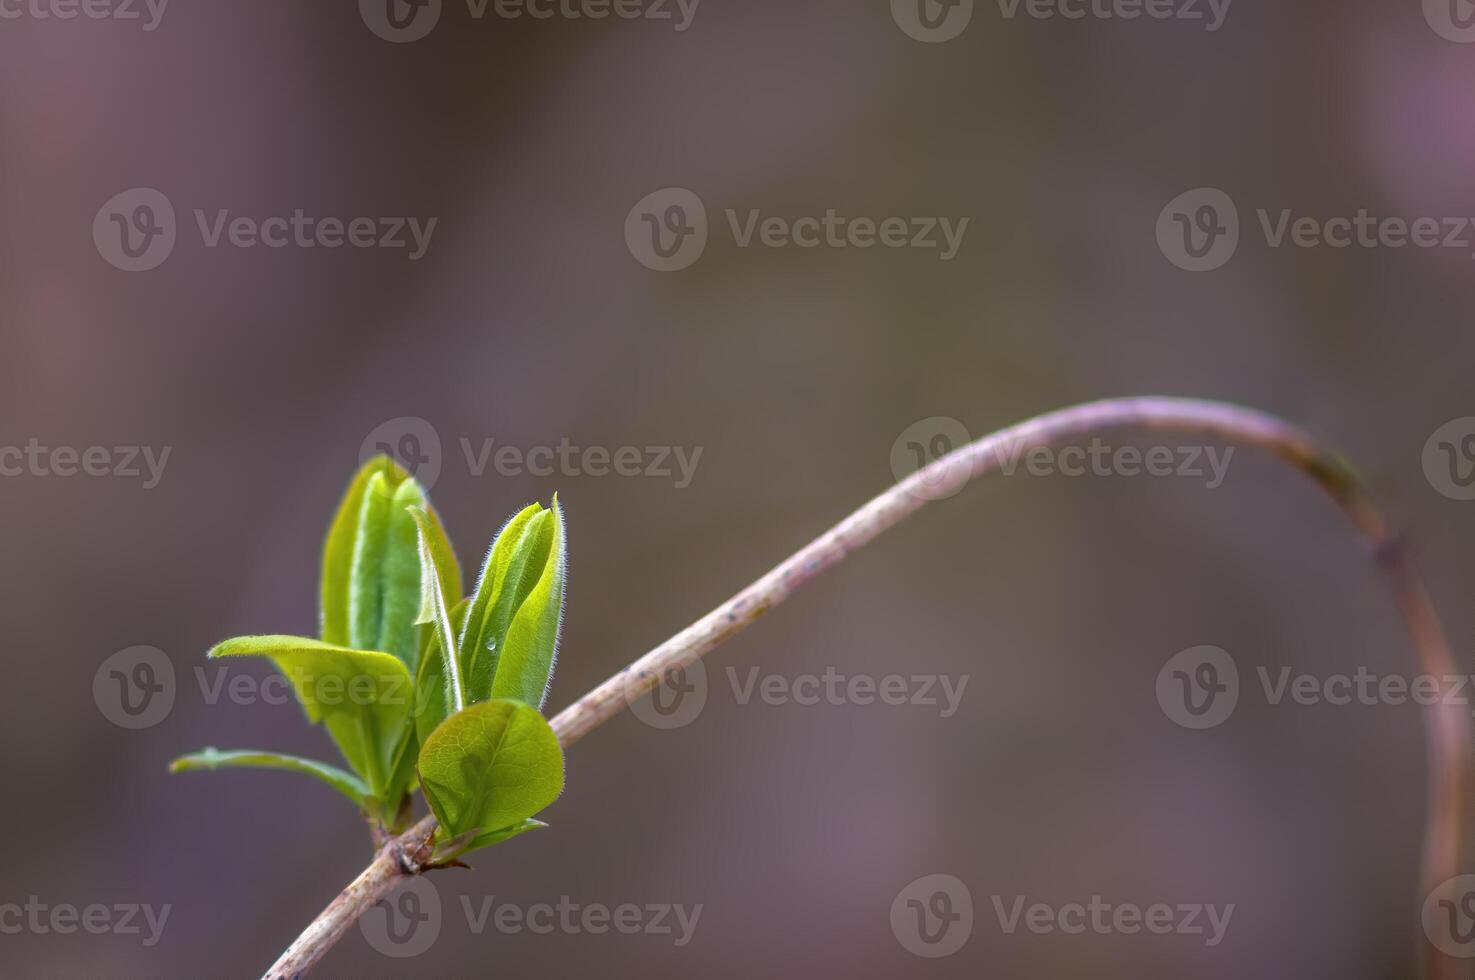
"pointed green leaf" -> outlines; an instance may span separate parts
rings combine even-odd
[[[416,623],[432,625],[441,650],[455,651],[454,628],[445,596],[441,588],[436,561],[431,549],[427,517],[423,511],[412,507],[409,514],[418,526],[421,593],[419,612]],[[448,682],[450,702],[456,711],[466,707],[466,698],[460,669],[456,656],[443,657],[443,668]]]
[[[385,651],[401,658],[413,671],[417,665],[418,636],[413,624],[420,600],[420,564],[417,528],[407,509],[414,506],[425,510],[431,549],[437,560],[442,590],[452,603],[459,600],[462,586],[459,565],[441,524],[417,481],[386,456],[371,459],[357,474],[334,519],[324,551],[321,593],[323,642],[359,649]]]
[[[566,579],[565,521],[556,495],[546,524],[551,541],[540,574],[535,585],[520,604],[507,630],[495,671],[491,692],[491,698],[519,700],[541,709],[550,685],[560,634]]]
[[[421,589],[421,568],[419,532],[409,508],[425,508],[425,495],[416,481],[407,480],[396,487],[389,505],[386,541],[378,576],[382,586],[379,621],[376,628],[376,639],[362,648],[392,652],[406,661],[412,675],[416,671],[419,642],[416,625]]]
[[[324,642],[347,646],[350,642],[350,582],[359,533],[359,521],[368,484],[374,476],[392,475],[398,481],[407,478],[408,474],[387,456],[379,455],[367,461],[355,475],[331,525],[324,548],[320,590],[321,617],[320,632]]]
[[[385,589],[384,573],[389,543],[389,527],[394,491],[383,473],[373,473],[369,479],[361,503],[349,582],[349,636],[347,645],[356,649],[378,649],[379,631],[382,620]]]
[[[320,780],[349,798],[362,810],[369,810],[369,788],[360,778],[336,767],[317,761],[278,753],[243,750],[221,751],[210,746],[200,752],[175,759],[168,768],[171,773],[210,771],[226,768],[260,768],[301,773]]]
[[[555,732],[536,710],[521,702],[494,700],[475,704],[448,717],[422,745],[419,760],[420,781],[427,801],[441,823],[440,838],[444,842],[468,833],[487,834],[518,825],[551,804],[561,792],[564,780],[563,756]]]
[[[401,744],[412,705],[412,681],[402,660],[383,652],[350,649],[303,637],[271,635],[241,637],[222,643],[210,651],[210,657],[267,656],[290,681],[311,722],[323,722],[350,766],[365,779],[374,794],[382,794],[388,785]]]
[[[488,553],[473,601],[473,608],[459,642],[461,657],[472,702],[491,698],[494,679],[502,654],[507,632],[518,609],[537,584],[553,547],[554,536],[554,516],[538,504],[533,504],[512,518],[497,537]]]
[[[445,660],[437,630],[425,630],[427,641],[423,644],[415,688],[415,702],[414,717],[416,736],[422,744],[441,722],[455,711]],[[470,610],[471,599],[462,600],[450,613],[453,633],[459,633]]]

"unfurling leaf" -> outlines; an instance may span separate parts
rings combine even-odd
[[[412,681],[405,663],[388,653],[350,649],[303,637],[272,635],[242,637],[224,642],[210,651],[210,657],[267,656],[291,683],[310,721],[324,723],[348,763],[367,783],[374,795],[383,794],[391,782],[412,705]]]
[[[424,511],[411,507],[408,512],[418,529],[418,558],[420,565],[419,581],[421,588],[419,611],[415,621],[416,625],[430,625],[433,629],[437,646],[444,652],[442,666],[448,683],[450,703],[454,710],[461,710],[467,703],[458,659],[454,653],[456,646],[454,628],[444,592],[441,587],[437,562],[432,550],[430,520]]]
[[[498,535],[487,555],[458,645],[469,698],[473,703],[490,698],[508,698],[539,707],[545,698],[556,653],[562,610],[566,562],[564,518],[556,496],[550,511],[535,503],[514,516]]]
[[[435,557],[441,590],[450,604],[460,600],[462,585],[459,565],[442,526],[419,484],[402,468],[386,456],[376,457],[365,464],[354,478],[332,524],[324,549],[320,593],[323,641],[350,648],[388,652],[400,658],[414,672],[420,643],[414,627],[421,596],[421,561],[417,527],[408,510],[415,507],[425,511],[427,544]]]
[[[565,526],[561,507],[556,496],[546,521],[551,539],[548,553],[534,586],[519,606],[507,630],[495,671],[491,693],[491,698],[519,700],[540,709],[546,698],[556,657],[561,625],[566,576]]]
[[[564,779],[563,757],[556,734],[536,709],[517,701],[495,700],[475,704],[448,717],[422,745],[419,758],[420,783],[430,807],[440,821],[439,841],[468,850],[483,838],[490,844],[524,828],[524,823],[554,801],[562,790]]]
[[[440,723],[455,711],[450,679],[447,673],[448,661],[442,649],[437,630],[426,630],[426,643],[422,647],[418,672],[415,683],[414,725],[416,738],[423,743]],[[467,597],[449,612],[453,635],[458,635],[470,610],[471,600]]]

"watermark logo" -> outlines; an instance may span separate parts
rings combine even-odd
[[[260,218],[234,213],[225,207],[212,211],[197,207],[191,211],[194,227],[207,251],[227,246],[245,250],[257,248],[337,249],[347,246],[357,249],[404,250],[412,263],[427,254],[439,218],[357,216],[350,218],[311,215],[304,209]],[[152,271],[169,258],[178,242],[179,228],[174,208],[168,197],[153,188],[134,188],[115,195],[100,208],[93,221],[93,241],[100,255],[117,268],[130,272]]]
[[[1442,495],[1452,500],[1463,501],[1475,500],[1475,417],[1464,417],[1451,420],[1438,428],[1429,438],[1424,447],[1422,458],[1424,473],[1431,486]]]
[[[1233,0],[994,0],[998,15],[1003,21],[1014,21],[1022,17],[1037,21],[1134,21],[1138,20],[1200,22],[1208,33],[1216,32],[1224,25]],[[911,38],[926,43],[941,43],[958,37],[966,30],[973,16],[975,0],[891,0],[892,20]]]
[[[1157,675],[1156,693],[1160,707],[1168,718],[1182,727],[1194,730],[1207,730],[1223,724],[1233,713],[1239,698],[1239,676],[1236,663],[1229,653],[1221,648],[1207,645],[1187,649],[1170,658]]]
[[[1475,875],[1466,874],[1452,878],[1439,885],[1427,898],[1423,906],[1421,919],[1426,936],[1434,946],[1447,955],[1463,959],[1475,958]]]
[[[1087,19],[1132,21],[1144,18],[1162,21],[1171,20],[1203,22],[1205,31],[1211,33],[1218,31],[1224,24],[1233,0],[996,0],[1002,17],[1006,20],[1015,20],[1022,11],[1030,19],[1078,21]]]
[[[512,478],[528,475],[538,478],[642,478],[670,481],[677,490],[687,489],[693,481],[706,447],[673,445],[578,445],[565,436],[555,444],[521,446],[501,442],[494,437],[460,437],[456,441],[468,475],[475,480],[490,475]],[[437,429],[422,417],[404,416],[378,425],[362,442],[358,456],[361,463],[378,454],[389,455],[428,488],[432,488],[441,475],[443,459],[442,441]],[[0,449],[0,467],[4,450]]]
[[[952,955],[964,946],[972,934],[974,913],[971,893],[965,883],[951,875],[938,873],[918,878],[903,888],[893,901],[890,912],[891,930],[899,944],[914,955],[925,958],[940,958]]]
[[[912,424],[893,442],[890,459],[892,473],[910,495],[927,500],[939,500],[956,494],[975,473],[995,471],[1006,477],[1021,475],[1037,478],[1171,478],[1201,481],[1206,490],[1216,490],[1226,482],[1236,448],[1205,445],[1113,445],[1096,436],[1087,443],[1061,446],[1027,444],[1027,435],[971,448],[967,460],[957,459],[931,471],[923,469],[972,442],[965,425],[955,419],[937,416]]]
[[[121,903],[110,905],[95,903],[80,907],[71,903],[50,903],[42,901],[39,896],[31,895],[25,903],[0,903],[0,935],[15,935],[26,933],[37,935],[70,935],[81,931],[94,935],[139,936],[142,947],[149,948],[156,946],[161,939],[173,906],[167,903],[157,908],[151,904]]]
[[[1165,257],[1179,268],[1193,272],[1211,271],[1222,266],[1232,258],[1238,246],[1240,234],[1238,210],[1226,192],[1215,188],[1203,187],[1184,192],[1169,202],[1159,215],[1156,231],[1158,245]]]
[[[956,715],[971,675],[909,674],[890,674],[880,677],[864,674],[845,675],[833,666],[827,666],[822,674],[802,674],[792,678],[772,673],[763,675],[758,667],[749,668],[745,677],[740,677],[737,667],[725,668],[734,701],[740,706],[746,706],[755,701],[773,707],[793,705],[808,707],[824,704],[832,707],[881,705],[895,707],[918,707],[936,710],[941,718],[948,719]]]
[[[726,683],[734,704],[743,708],[758,704],[774,708],[800,707],[867,707],[876,706],[918,708],[934,712],[943,720],[956,716],[971,676],[922,673],[877,675],[844,673],[830,665],[820,673],[805,673],[792,676],[763,672],[756,666],[743,671],[731,666],[725,668]],[[709,678],[700,660],[689,666],[669,669],[660,675],[659,682],[647,693],[649,675],[637,671],[625,675],[624,696],[633,713],[650,727],[665,730],[681,728],[694,722],[710,700]]]
[[[409,43],[423,39],[437,26],[443,11],[443,0],[359,0],[360,14],[366,26],[377,36],[392,43]]]
[[[127,479],[140,480],[144,490],[155,489],[161,481],[173,450],[172,446],[155,447],[151,446],[51,446],[42,444],[38,438],[32,436],[25,445],[0,445],[0,477],[70,478],[79,477]]]
[[[490,931],[500,935],[638,935],[670,937],[676,948],[690,944],[704,909],[703,904],[657,903],[623,903],[615,906],[579,902],[564,894],[556,903],[540,902],[522,905],[490,895],[461,897],[457,900],[466,930],[477,937]],[[358,925],[369,946],[387,958],[406,959],[426,953],[439,938],[446,917],[438,891],[426,877],[413,877],[364,914]]]
[[[1422,707],[1443,706],[1470,708],[1475,705],[1475,675],[1463,674],[1378,675],[1363,665],[1353,672],[1320,676],[1296,672],[1287,665],[1274,670],[1261,664],[1254,669],[1259,691],[1268,707],[1363,707],[1417,705]],[[1172,721],[1187,729],[1208,729],[1223,723],[1236,708],[1243,690],[1235,660],[1220,647],[1202,646],[1180,652],[1168,661],[1157,677],[1157,695],[1161,708]]]
[[[677,33],[683,33],[691,27],[701,0],[465,0],[466,13],[472,21],[479,22],[490,16],[507,21],[527,20],[544,22],[556,19],[601,21],[613,18],[626,21],[641,20],[672,23]],[[439,24],[444,0],[359,0],[360,13],[364,22],[376,36],[393,43],[407,43],[423,39]]]
[[[975,0],[891,0],[892,17],[899,28],[912,39],[925,43],[942,43],[958,37],[966,30],[973,16]]]
[[[1001,934],[1013,935],[1022,929],[1034,935],[1062,934],[1067,935],[1133,935],[1137,934],[1197,936],[1203,938],[1206,947],[1212,948],[1222,944],[1236,908],[1234,903],[1219,905],[1207,903],[1156,903],[1146,906],[1108,901],[1099,895],[1093,895],[1089,902],[1073,902],[1057,905],[1041,902],[1028,903],[1026,896],[1014,895],[1006,902],[1004,896],[995,895],[990,897]]]
[[[441,474],[442,460],[442,444],[437,428],[424,419],[412,416],[404,416],[384,422],[369,433],[362,442],[358,457],[361,464],[377,455],[389,455],[427,490],[433,489]]]
[[[671,187],[654,192],[641,199],[630,211],[625,221],[625,239],[632,256],[648,269],[661,272],[680,271],[693,265],[704,253],[708,239],[708,218],[704,204],[694,192],[683,188]]]
[[[1423,0],[1423,9],[1425,18],[1430,27],[1442,38],[1457,43],[1475,43],[1475,3],[1470,0]]]
[[[442,924],[442,904],[438,890],[429,879],[423,876],[407,877],[400,886],[366,912],[359,920],[360,931],[369,946],[382,955],[397,959],[415,957],[428,951],[438,939]]]
[[[890,456],[891,472],[898,482],[905,480],[923,468],[972,441],[971,435],[963,423],[951,417],[936,416],[914,423],[902,432],[893,443]],[[958,493],[967,482],[968,473],[961,467],[947,472],[926,476],[916,483],[911,492],[919,498],[933,501],[948,498]]]
[[[675,730],[691,724],[700,716],[708,700],[708,678],[702,662],[698,660],[687,666],[669,668],[662,672],[656,686],[647,692],[639,672],[627,672],[623,692],[627,704],[634,715],[647,726],[660,730]]]
[[[971,220],[967,217],[890,215],[882,218],[844,215],[829,207],[823,213],[790,217],[769,213],[760,208],[725,209],[723,226],[737,249],[868,250],[876,248],[932,252],[945,263],[959,255]],[[637,261],[654,271],[675,272],[688,268],[702,257],[710,236],[709,221],[704,204],[695,193],[681,188],[668,188],[646,196],[628,213],[625,224],[626,245]]]
[[[1462,250],[1475,259],[1475,217],[1421,215],[1413,218],[1372,214],[1367,208],[1326,218],[1297,212],[1293,208],[1254,208],[1255,226],[1268,249],[1399,250],[1408,248]],[[1188,271],[1203,272],[1220,268],[1232,258],[1240,242],[1242,228],[1236,205],[1228,195],[1216,188],[1199,188],[1177,196],[1159,215],[1156,232],[1160,250],[1173,264]]]
[[[157,189],[140,187],[122,191],[111,198],[98,210],[93,223],[93,239],[99,254],[114,267],[127,272],[144,272],[157,268],[172,254],[177,238],[176,216],[171,201]]]
[[[679,948],[690,944],[704,908],[702,902],[689,906],[678,903],[623,903],[613,907],[600,903],[581,903],[564,894],[556,904],[541,902],[523,906],[508,902],[498,902],[495,896],[487,895],[475,904],[468,895],[460,899],[468,929],[473,935],[482,935],[489,927],[501,935],[528,933],[535,935],[601,935],[608,934],[660,936],[670,937],[674,946]]]
[[[141,22],[143,31],[149,33],[155,31],[161,23],[170,0],[0,0],[0,20],[34,19],[39,21],[54,20],[71,21],[80,17],[90,20],[114,20],[122,22]]]
[[[134,646],[117,652],[106,659],[95,673],[92,685],[94,700],[99,710],[106,719],[121,728],[135,730],[150,728],[164,720],[172,709],[176,694],[175,671],[171,660],[163,651],[151,646]]]

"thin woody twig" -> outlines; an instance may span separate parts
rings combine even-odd
[[[1258,411],[1223,403],[1177,398],[1139,398],[1099,401],[1053,412],[1011,427],[953,451],[892,486],[714,610],[581,697],[550,722],[566,748],[652,689],[670,672],[692,664],[839,561],[924,506],[1030,450],[1112,430],[1136,428],[1221,440],[1266,450],[1301,471],[1328,492],[1371,547],[1409,629],[1421,673],[1440,678],[1456,675],[1455,665],[1427,592],[1406,548],[1394,537],[1353,470],[1338,456],[1322,448],[1305,431]],[[1470,760],[1470,722],[1458,706],[1441,702],[1426,709],[1429,795],[1420,880],[1421,898],[1460,872]],[[297,980],[316,964],[364,912],[389,893],[402,877],[423,872],[436,819],[427,817],[379,851],[373,863],[330,904],[266,974],[266,980]],[[1434,980],[1451,980],[1462,975],[1460,963],[1419,938],[1423,973]]]

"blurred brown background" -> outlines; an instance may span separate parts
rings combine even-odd
[[[160,481],[23,472],[0,479],[7,534],[0,603],[9,632],[0,695],[0,903],[171,905],[163,936],[0,933],[0,975],[31,978],[255,977],[370,856],[362,821],[329,790],[294,776],[254,772],[168,777],[168,759],[207,744],[334,757],[294,705],[207,703],[194,673],[210,643],[244,632],[313,632],[319,539],[367,435],[394,418],[426,419],[443,442],[434,497],[470,567],[507,514],[558,490],[569,513],[572,568],[554,711],[705,611],[892,480],[892,443],[919,419],[950,416],[976,435],[1052,407],[1117,393],[1189,394],[1251,403],[1306,423],[1354,457],[1414,533],[1462,663],[1469,659],[1475,504],[1448,498],[1425,476],[1424,443],[1446,421],[1471,415],[1470,248],[1270,248],[1254,214],[1461,216],[1475,209],[1475,47],[1441,37],[1417,3],[1236,1],[1217,31],[1189,19],[1038,19],[979,1],[963,34],[938,45],[909,38],[883,0],[704,0],[691,21],[479,18],[448,0],[431,34],[409,44],[377,38],[351,2],[170,5],[160,20],[0,18],[0,444],[172,449]],[[1390,599],[1338,513],[1295,475],[1245,451],[1215,493],[1194,479],[1019,477],[990,480],[890,533],[713,656],[707,708],[689,727],[663,733],[625,714],[570,750],[568,787],[544,831],[476,856],[476,869],[433,878],[446,911],[438,940],[417,958],[384,957],[355,929],[318,971],[322,977],[543,977],[1410,976],[1425,772],[1417,706],[1270,706],[1254,672],[1410,674],[1412,659]],[[723,211],[771,215],[969,216],[962,250],[737,247]],[[436,216],[429,250],[206,247],[192,212],[262,217]],[[1088,901],[1235,904],[1222,944],[1196,936],[1004,932],[993,903]],[[920,706],[737,703],[727,667],[780,674],[969,675],[956,715]],[[459,442],[552,446],[702,446],[695,478],[472,474]],[[689,944],[659,934],[473,933],[461,909],[494,902],[703,905]],[[1173,724],[1153,694],[1165,660],[1200,643],[1231,651],[1247,690],[1229,722],[1200,733]],[[637,200],[668,186],[699,194],[712,222],[706,253],[683,272],[650,272],[627,249],[623,225]],[[1167,202],[1193,187],[1221,188],[1239,205],[1241,243],[1222,269],[1190,274],[1159,251],[1154,228]],[[100,255],[91,228],[104,201],[135,187],[158,189],[178,212],[174,252],[153,271],[126,273]],[[971,937],[949,958],[914,957],[892,931],[891,904],[911,881],[942,872],[966,883],[975,907]],[[146,730],[114,726],[93,697],[93,678],[109,655],[140,644],[164,650],[178,675],[173,711]]]

